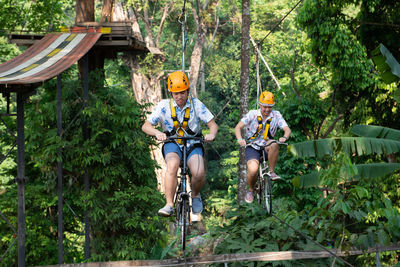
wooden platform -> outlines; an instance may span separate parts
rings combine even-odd
[[[96,48],[107,48],[118,51],[130,51],[135,50],[138,52],[149,52],[155,54],[163,54],[156,48],[147,47],[145,43],[137,38],[134,34],[132,30],[132,22],[106,22],[102,23],[96,22],[84,22],[70,27],[71,31],[77,27],[88,28],[94,27],[95,28],[109,28],[112,30],[107,33],[103,33],[99,40],[98,40],[94,46]],[[19,46],[31,46],[37,41],[43,38],[45,34],[23,33],[12,33],[8,35],[9,43],[13,43]]]

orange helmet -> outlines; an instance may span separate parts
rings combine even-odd
[[[263,106],[266,106],[273,107],[275,103],[274,99],[274,95],[270,92],[268,91],[266,91],[261,93],[259,99],[258,98],[258,103]]]
[[[175,71],[168,76],[168,90],[175,93],[184,91],[188,89],[189,87],[189,82],[187,77],[183,71]]]

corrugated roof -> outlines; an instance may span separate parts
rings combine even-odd
[[[45,81],[54,77],[63,72],[87,53],[97,41],[100,37],[101,33],[92,32],[80,33],[69,32],[71,33],[56,33],[48,34],[25,51],[25,52],[9,61],[0,65],[0,84],[31,84]]]

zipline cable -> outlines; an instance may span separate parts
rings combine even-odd
[[[265,60],[262,56],[261,51],[260,53],[260,48],[264,40],[274,31],[276,27],[280,25],[285,18],[304,0],[299,0],[295,6],[283,17],[281,19],[266,35],[263,39],[256,44],[252,38],[250,36],[250,39],[252,42],[256,50],[256,57],[257,63],[258,65],[258,55],[260,55],[260,56],[267,68],[278,87],[280,90],[280,86],[277,80],[269,67],[269,66]],[[259,95],[259,66],[257,65],[257,99]]]
[[[259,98],[260,92],[261,81],[260,81],[259,64],[259,54],[257,50],[256,52],[256,57],[255,59],[256,63],[255,61],[256,67],[256,79],[257,95],[257,99]],[[259,108],[258,107],[258,103],[256,101],[255,103],[255,109]],[[258,48],[257,49],[258,51]]]
[[[250,36],[250,40],[255,48],[256,52],[256,55],[259,56],[267,68],[273,79],[277,85],[278,89],[281,89],[280,85],[277,79],[270,68],[268,64],[265,60],[260,51],[259,47],[251,37]],[[283,91],[282,93],[285,95],[285,94]]]
[[[185,5],[186,7],[186,0],[184,0],[184,3],[182,8],[181,19],[183,15],[183,19],[182,22],[179,18],[178,20],[181,24],[182,34],[182,63],[181,61],[182,67],[182,71],[185,72],[185,53],[186,43],[188,39],[187,37],[186,24],[187,19]]]
[[[263,39],[259,42],[258,43],[260,46],[262,43],[269,35],[270,34],[274,31],[276,27],[280,25],[285,18],[298,6],[303,0],[300,0],[284,17],[282,17],[280,21],[271,29],[270,30]]]

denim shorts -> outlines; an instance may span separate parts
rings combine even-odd
[[[183,152],[179,145],[174,142],[171,142],[169,143],[164,144],[163,149],[163,154],[164,158],[169,153],[177,153],[181,160],[183,156]],[[197,154],[203,156],[203,149],[200,147],[195,147],[190,153],[187,157],[187,159],[188,161],[190,157]],[[190,147],[186,150],[189,151]]]
[[[263,153],[262,154],[262,149],[258,150],[250,146],[247,146],[245,150],[245,156],[246,162],[250,160],[255,159],[256,159],[259,163],[261,158]],[[266,159],[267,161],[268,159],[268,155],[265,151]]]

